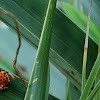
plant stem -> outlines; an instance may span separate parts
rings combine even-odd
[[[87,56],[88,42],[89,29],[90,19],[91,12],[92,0],[91,1],[89,11],[88,17],[87,28],[85,41],[84,50],[83,63],[82,76],[82,92],[84,88],[86,83],[86,68]]]
[[[68,100],[70,87],[70,82],[67,78],[67,85],[66,89],[67,87],[66,92],[66,100]]]
[[[1,13],[0,11],[0,15],[7,15],[11,17],[14,21],[16,26],[16,29],[18,37],[19,44],[16,52],[15,58],[13,62],[13,66],[16,72],[21,79],[24,83],[27,88],[28,84],[28,83],[24,78],[16,66],[18,53],[19,53],[19,50],[21,46],[21,36],[20,32],[17,21],[14,15],[9,12],[3,11]]]

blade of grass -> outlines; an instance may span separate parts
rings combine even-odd
[[[95,95],[98,91],[100,87],[100,80],[95,86],[94,88],[88,97],[87,100],[92,100]],[[95,98],[95,100],[100,100],[100,99]]]
[[[95,95],[98,91],[100,87],[100,80],[95,86],[94,88],[88,97],[87,100],[92,100]],[[100,99],[94,99],[96,100],[100,100]]]
[[[86,83],[86,68],[87,56],[88,42],[89,30],[90,18],[91,12],[92,0],[91,1],[89,11],[88,17],[87,28],[85,41],[84,50],[83,63],[82,76],[82,92]]]
[[[100,80],[100,68],[99,70],[96,77],[95,82],[95,87],[96,85]],[[99,88],[95,96],[94,100],[100,100],[100,90]]]
[[[54,17],[55,10],[56,6],[56,1],[58,0],[50,0],[48,6],[46,15],[42,31],[39,44],[36,57],[35,62],[34,64],[32,73],[29,83],[26,93],[24,100],[47,100],[48,98],[48,94],[49,90],[48,87],[49,89],[49,84],[47,84],[49,79],[48,80],[49,76],[48,74],[49,72],[48,59],[50,47],[51,35],[52,25]]]
[[[69,89],[68,99],[65,100],[71,100],[71,96],[70,91]]]
[[[99,54],[93,67],[88,79],[84,88],[82,92],[81,96],[79,100],[86,100],[90,91],[96,76],[99,70],[100,66],[100,54]]]
[[[100,68],[99,70],[96,77],[95,82],[95,86],[100,80]],[[100,100],[100,90],[99,88],[98,92],[97,92],[95,97],[94,100]],[[99,42],[98,55],[100,52],[100,39]]]
[[[69,96],[70,84],[70,82],[67,78],[67,85],[66,89],[67,87],[66,92],[66,100],[68,100]]]

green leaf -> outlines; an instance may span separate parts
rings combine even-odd
[[[8,63],[9,62],[3,59],[0,61],[0,68],[4,68],[2,69],[6,70],[12,74],[15,74],[15,69],[14,71],[13,66]]]
[[[62,2],[60,3],[64,6],[67,16],[74,22],[83,30],[86,31],[86,29],[88,17],[84,14],[69,4],[64,2]],[[99,43],[99,39],[100,37],[99,32],[100,34],[100,29],[91,19],[90,21],[90,30],[89,35],[91,38],[91,40],[92,38],[94,42],[95,41],[98,45]]]
[[[100,80],[100,68],[99,70],[96,77],[95,82],[95,87],[97,84]],[[97,92],[95,97],[94,100],[99,100],[100,98],[100,90],[99,88],[98,92]],[[99,41],[99,45],[98,50],[98,55],[100,52],[100,39]]]
[[[88,97],[87,100],[92,100],[95,95],[99,89],[100,87],[100,81],[97,82],[99,83],[97,83],[92,91]],[[100,100],[98,98],[94,100]]]
[[[67,84],[66,91],[66,100],[68,100],[70,96],[70,92],[69,94],[70,90],[70,82],[71,81],[67,80]]]
[[[72,100],[79,100],[81,93],[70,81],[70,89],[69,96],[69,100],[71,99]]]
[[[79,100],[86,100],[90,91],[96,76],[99,70],[100,66],[100,54],[99,54],[93,67],[88,79],[84,88],[82,92],[81,96]]]
[[[97,84],[100,80],[100,68],[95,79],[95,87]],[[100,89],[99,89],[96,94],[94,100],[99,100],[100,98]]]
[[[25,99],[26,100],[47,100],[49,91],[49,87],[50,75],[48,74],[50,74],[49,70],[50,72],[48,61],[50,47],[51,39],[51,33],[53,22],[55,12],[56,4],[56,0],[50,0],[48,6],[46,15],[42,31],[40,40],[38,48],[36,57],[35,62],[33,68],[32,74],[30,80],[29,79],[29,84],[26,92]]]
[[[85,36],[85,32],[84,32],[75,24],[59,10],[57,9],[56,9],[54,25],[53,24],[53,28],[50,54],[50,60],[61,73],[65,76],[69,78],[72,83],[79,89],[81,89],[81,74],[80,76],[82,69],[82,60],[84,40]],[[45,13],[47,6],[49,0],[45,0],[43,3],[41,0],[30,0],[32,1],[27,0],[23,1],[24,0],[2,0],[0,3],[0,7],[4,8],[3,9],[8,11],[14,14],[18,20],[19,21],[21,33],[24,38],[33,45],[38,46],[38,43],[40,35],[42,28],[43,21],[44,19]],[[97,52],[97,44],[95,43],[89,38],[89,50],[88,57],[87,61],[88,61],[87,65],[88,67],[87,72],[87,76],[88,76],[92,66],[93,66],[94,62],[96,58]],[[3,21],[8,25],[10,25],[13,29],[14,27],[14,25],[12,21],[9,17],[5,16],[2,16],[2,21]]]
[[[86,1],[88,0],[79,0],[77,3],[77,7],[75,5],[75,1],[73,0],[72,1],[74,2],[72,3],[67,0],[60,0],[58,1],[63,1],[72,5],[72,7],[73,5],[75,9],[76,7],[78,9],[86,15],[88,15],[88,11],[90,3],[90,0]],[[91,17],[92,21],[96,23],[95,24],[99,26],[100,28],[100,22],[99,18],[100,14],[100,9],[99,11],[100,5],[99,6],[100,2],[99,0],[93,0],[92,6],[92,10]],[[60,7],[59,5],[60,9],[62,9],[64,12],[65,13],[64,7],[60,5]]]
[[[23,100],[26,89],[25,86],[22,81],[18,78],[14,79],[12,79],[10,84],[9,85],[7,90],[3,91],[0,92],[0,100]]]
[[[50,94],[48,100],[61,100],[57,98],[51,95]]]

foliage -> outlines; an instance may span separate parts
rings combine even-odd
[[[93,83],[99,70],[99,62],[100,56],[97,51],[98,48],[100,35],[99,34],[100,30],[100,26],[98,16],[99,16],[98,12],[99,4],[98,6],[99,1],[93,1],[93,3],[90,23],[89,44],[87,59],[87,62],[86,67],[87,65],[86,73],[87,79],[88,79],[86,83],[85,88],[80,96],[81,85],[82,62],[83,56],[84,41],[85,37],[85,33],[87,22],[87,15],[86,15],[89,8],[90,1],[84,0],[82,4],[83,9],[79,9],[83,12],[81,12],[75,8],[80,8],[82,7],[78,7],[80,0],[76,6],[75,7],[74,2],[70,4],[63,2],[59,0],[57,8],[55,14],[54,21],[52,35],[50,53],[50,64],[51,62],[58,71],[59,69],[59,74],[63,73],[62,74],[71,81],[67,84],[67,90],[66,94],[67,98],[74,100],[78,100],[79,98],[80,97],[80,100],[84,100],[89,99],[94,97],[99,88],[100,83],[95,84],[94,88],[90,95],[89,94],[90,91],[93,85]],[[37,55],[41,55],[39,59],[36,55],[36,58],[34,66],[34,74],[32,74],[31,81],[28,83],[33,86],[29,89],[37,92],[32,93],[39,96],[40,90],[42,91],[41,95],[46,93],[45,92],[46,88],[45,90],[46,85],[45,85],[47,77],[48,77],[48,64],[45,65],[46,62],[48,62],[48,55],[50,43],[51,42],[46,39],[49,39],[49,35],[45,40],[43,44],[47,43],[49,44],[44,45],[40,45],[39,41],[39,37],[41,42],[41,30],[43,34],[45,27],[42,30],[43,23],[46,19],[45,15],[47,15],[46,12],[50,0],[44,0],[46,1],[38,0],[29,0],[31,1],[25,0],[2,0],[0,3],[0,11],[5,10],[10,12],[14,14],[16,17],[18,21],[21,33],[23,38],[29,42],[32,46],[38,47]],[[17,80],[12,80],[12,83],[7,91],[1,92],[2,95],[0,95],[1,100],[6,99],[5,96],[12,99],[13,99],[14,96],[16,99],[22,100],[24,98],[26,89],[25,87],[19,78],[15,79]],[[5,16],[1,16],[3,17],[0,17],[3,22],[13,29],[15,29],[12,21],[9,17]],[[1,65],[5,66],[9,66],[9,68],[3,68],[5,69],[14,74],[15,74],[14,70],[4,61],[2,61]],[[45,68],[39,67],[39,69],[36,63],[37,61],[41,62],[40,66],[44,66],[45,66]],[[37,81],[36,78],[40,79],[38,84],[32,85],[32,82]],[[58,98],[52,97],[54,96],[49,95],[49,100],[55,100]],[[44,33],[48,33],[50,27],[46,24],[43,25],[47,25],[46,29],[49,29]],[[73,95],[73,94],[72,90],[75,89],[74,94],[76,93],[76,99]],[[31,98],[31,91],[30,93],[30,97],[28,93],[29,98]],[[75,84],[73,85],[68,85],[71,83]],[[53,22],[49,18],[48,23],[49,21]],[[45,50],[48,50],[47,55]],[[97,7],[93,5],[96,3]],[[47,85],[49,85],[49,81],[48,80]],[[54,3],[57,0],[53,0]],[[41,47],[43,51],[41,51],[40,47]],[[19,86],[23,86],[23,89]],[[49,92],[46,92],[47,96]],[[84,5],[84,1],[85,3],[87,5]],[[39,87],[40,82],[41,86]],[[41,74],[44,73],[44,75]],[[39,97],[42,98],[42,96]],[[97,18],[96,20],[94,19]],[[49,25],[51,24],[50,22]],[[39,42],[39,47],[38,45]],[[43,65],[42,64],[44,61]]]

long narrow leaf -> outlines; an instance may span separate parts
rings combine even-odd
[[[83,90],[81,96],[79,100],[86,100],[90,91],[96,76],[99,70],[100,66],[100,54],[99,54],[93,67],[89,77]]]
[[[100,87],[100,81],[99,81],[94,88],[91,93],[88,97],[87,100],[92,100],[96,93]],[[96,99],[96,100],[100,100],[100,99]],[[100,95],[100,94],[99,93],[99,95]]]
[[[99,70],[96,77],[95,82],[95,87],[96,85],[100,80],[100,68]],[[94,100],[100,100],[100,90],[99,88],[98,92],[97,92],[95,97]]]
[[[95,82],[95,86],[100,80],[100,68],[99,70],[96,77]],[[99,89],[94,99],[95,100],[100,100],[100,89]],[[99,45],[98,50],[98,55],[100,52],[100,39],[99,41]]]
[[[54,17],[54,14],[56,6],[56,0],[50,0],[49,3],[45,19],[42,31],[40,40],[38,49],[36,59],[34,64],[32,73],[29,83],[26,93],[25,98],[24,100],[46,100],[48,99],[49,85],[49,74],[48,76],[49,72],[48,59],[50,47],[51,35],[52,25]]]
[[[66,92],[66,100],[68,100],[70,89],[70,80],[67,79],[67,85],[66,89],[67,87]]]

